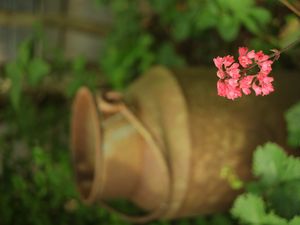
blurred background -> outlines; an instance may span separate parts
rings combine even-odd
[[[300,37],[300,21],[298,16],[278,0],[104,0],[0,0],[0,221],[1,225],[18,224],[129,224],[101,208],[83,206],[78,199],[73,180],[69,151],[69,123],[72,98],[80,86],[85,85],[94,91],[108,88],[124,91],[129,84],[153,65],[160,64],[171,68],[190,67],[213,67],[212,59],[217,56],[236,55],[239,46],[244,46],[269,53],[269,49],[281,49]],[[238,219],[227,213],[170,222],[162,221],[150,224],[209,224],[216,225],[239,224]],[[275,66],[284,70],[300,71],[300,47],[296,46],[283,54]],[[288,114],[288,120],[292,125],[297,121],[298,126],[291,135],[300,137],[299,105]],[[288,220],[300,214],[299,206],[291,214],[277,213]],[[288,1],[295,7],[300,9],[300,1]],[[300,204],[300,191],[297,196]],[[248,221],[240,224],[253,224]],[[127,206],[119,205],[126,210]]]

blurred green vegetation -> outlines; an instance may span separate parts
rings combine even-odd
[[[104,51],[100,63],[103,70],[114,88],[122,89],[135,77],[142,73],[152,64],[160,64],[172,67],[210,65],[212,58],[218,55],[236,54],[238,46],[249,46],[250,48],[268,51],[273,48],[282,48],[300,36],[300,27],[298,18],[277,1],[231,0],[188,0],[184,1],[174,0],[147,0],[143,1],[131,0],[96,0],[102,5],[108,6],[112,11],[114,19],[112,30],[108,35]],[[285,60],[289,62],[289,67],[295,67],[299,65],[297,60],[300,54],[299,47],[297,51],[289,52],[281,61],[284,67]]]
[[[259,180],[247,184],[246,190],[249,192],[241,195],[236,199],[231,212],[233,216],[239,219],[243,224],[258,225],[268,224],[271,225],[295,225],[300,223],[300,159],[292,156],[288,156],[281,147],[273,143],[267,143],[263,146],[259,146],[255,151],[253,158],[253,174],[260,179]]]
[[[266,50],[283,47],[300,36],[300,20],[277,1],[231,0],[163,0],[96,0],[100,6],[104,5],[110,9],[113,15],[112,31],[105,38],[105,48],[97,65],[91,65],[85,57],[79,56],[71,60],[65,58],[62,50],[49,48],[47,44],[49,40],[40,27],[36,28],[32,35],[22,42],[19,48],[17,57],[1,67],[0,124],[0,225],[66,224],[129,224],[116,216],[97,206],[87,207],[81,204],[74,186],[69,153],[69,131],[70,103],[78,88],[84,85],[95,91],[100,87],[110,87],[121,90],[152,65],[161,64],[170,67],[197,66],[210,66],[214,56],[235,53],[238,46],[250,45],[250,48]],[[183,225],[227,225],[240,224],[261,225],[299,225],[300,203],[300,166],[299,159],[286,156],[280,148],[270,143],[257,149],[254,157],[253,174],[259,178],[255,183],[245,184],[236,177],[229,180],[234,188],[246,188],[247,193],[240,196],[236,201],[231,212],[203,217],[177,220],[172,222],[161,221],[149,223],[160,225],[174,224]],[[296,105],[285,114],[288,125],[288,141],[294,147],[299,147],[300,134],[299,105]],[[277,64],[286,69],[300,69],[299,59],[300,51],[299,46],[285,53]],[[47,58],[38,54],[38,48],[41,44],[47,52]],[[282,174],[288,168],[289,174]],[[118,206],[125,210],[127,206]]]

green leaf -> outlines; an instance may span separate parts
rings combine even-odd
[[[241,14],[239,17],[243,24],[248,30],[254,34],[258,35],[258,34],[263,32],[267,23],[270,22],[271,18],[271,14],[266,10],[262,8],[256,7],[251,10],[245,15]]]
[[[254,0],[245,0],[241,1],[237,0],[217,0],[220,10],[221,8],[222,13],[230,13],[230,14],[235,16],[239,19],[244,16],[247,16],[252,9],[254,5]]]
[[[286,182],[287,181],[300,180],[300,159],[298,158],[292,157],[294,156],[289,156],[287,160],[286,161],[286,165],[284,171],[282,172],[282,176],[280,177],[280,181]]]
[[[243,13],[243,14],[247,13],[252,10],[255,3],[255,1],[253,0],[242,0],[244,1],[236,0],[225,0],[225,2],[231,10],[235,13]]]
[[[233,41],[237,36],[239,31],[240,25],[240,23],[238,19],[231,15],[227,14],[223,14],[218,24],[218,31],[222,38],[226,41]]]
[[[268,143],[263,146],[258,147],[254,154],[253,172],[255,176],[261,177],[262,181],[263,182],[269,185],[276,183],[291,181],[300,179],[300,159],[296,158],[292,156],[287,156],[281,147],[273,143]]]
[[[174,5],[174,1],[172,0],[163,0],[165,1],[157,0],[149,0],[149,2],[153,8],[154,8],[156,12],[160,13],[165,14],[166,10],[173,6]]]
[[[232,215],[237,218],[243,223],[254,225],[287,225],[287,220],[273,213],[274,212],[267,213],[265,204],[262,198],[256,195],[249,193],[245,194],[243,194],[238,197],[235,201],[232,209],[231,210]]]
[[[293,218],[288,224],[289,225],[299,225],[300,223],[300,216],[297,216]]]
[[[221,214],[214,214],[210,222],[209,221],[209,225],[232,225],[232,221],[230,220],[228,216],[225,216]]]
[[[263,8],[259,7],[256,7],[252,8],[249,12],[251,17],[252,16],[254,18],[258,25],[265,25],[270,22],[272,17],[271,18],[271,13],[267,10]]]
[[[287,155],[280,146],[272,143],[268,143],[263,146],[258,147],[254,154],[253,171],[255,175],[260,177],[260,181],[257,183],[262,185],[265,196],[268,202],[278,215],[282,216],[286,218],[291,218],[296,215],[300,212],[300,159]]]
[[[255,176],[257,176],[261,178],[262,182],[267,184],[270,185],[277,182],[286,168],[286,163],[287,157],[285,153],[283,151],[281,147],[273,143],[268,143],[263,146],[259,146],[256,150],[254,154],[253,172]]]
[[[72,64],[72,68],[73,72],[77,73],[76,74],[80,73],[84,71],[86,66],[86,59],[82,56],[78,56],[80,57],[76,57],[73,61]]]
[[[10,78],[11,82],[11,86],[9,94],[10,98],[10,100],[15,110],[18,110],[20,104],[22,88],[23,73],[23,69],[20,64],[17,64],[17,62],[11,62],[13,63],[8,63],[5,67],[5,71],[8,77]]]
[[[27,188],[28,190],[28,185],[22,176],[17,175],[13,175],[15,176],[12,176],[12,184],[15,189],[19,192],[24,192],[28,191]]]
[[[266,224],[271,225],[287,225],[287,220],[273,213],[271,213],[267,214],[263,219],[263,222],[261,223],[262,225]]]
[[[172,27],[172,35],[176,41],[182,41],[189,37],[190,36],[191,28],[191,24],[192,24],[189,19],[188,16],[185,15],[180,18],[180,20],[176,20]]]
[[[39,167],[46,165],[48,163],[50,163],[49,160],[46,155],[44,149],[43,149],[38,146],[37,146],[32,149],[32,157],[35,165]]]
[[[243,24],[248,30],[254,34],[259,34],[260,30],[258,25],[257,24],[255,20],[252,20],[254,19],[248,16],[245,16],[241,18]]]
[[[41,80],[45,75],[49,74],[50,70],[50,68],[49,64],[42,59],[40,58],[33,58],[35,59],[31,60],[28,66],[28,83],[33,86],[36,86]]]
[[[157,60],[158,64],[160,64],[172,67],[180,67],[184,65],[185,63],[184,59],[179,56],[175,51],[173,45],[170,43],[164,43],[159,49],[158,53],[157,54]]]
[[[116,48],[115,44],[110,44],[105,50],[105,56],[101,60],[101,65],[110,82],[115,89],[123,89],[133,77],[142,73],[146,69],[154,62],[155,58],[152,52],[151,47],[154,40],[152,36],[146,33],[139,35],[134,37],[134,39],[131,38],[130,41],[120,48]]]
[[[145,53],[142,57],[141,62],[139,64],[139,69],[142,73],[146,71],[153,63],[155,59],[155,55],[153,53],[149,52]]]
[[[289,218],[290,219],[299,214],[300,210],[300,182],[299,180],[297,181],[291,181],[284,183],[281,184],[268,190],[267,200],[272,208],[276,213],[277,214],[285,218]]]
[[[26,67],[30,59],[31,55],[31,50],[33,46],[33,41],[32,39],[29,39],[22,41],[18,49],[17,61],[21,66]]]
[[[84,82],[84,81],[81,77],[77,78],[73,78],[71,82],[68,85],[66,89],[66,95],[69,97],[73,97],[76,93],[78,89],[82,86],[83,86]]]
[[[248,193],[249,194],[244,194],[239,196],[235,201],[232,209],[231,210],[232,215],[237,218],[242,222],[252,224],[260,224],[264,221],[265,213],[265,205],[261,197]]]
[[[300,102],[290,108],[285,114],[285,119],[287,123],[288,139],[288,143],[293,147],[299,147],[300,145]]]
[[[208,225],[208,224],[207,220],[203,217],[198,217],[197,219],[196,217],[194,224],[197,225]]]
[[[218,12],[216,8],[215,3],[208,1],[203,7],[196,15],[196,22],[195,24],[197,29],[201,31],[204,30],[214,27],[218,24]]]

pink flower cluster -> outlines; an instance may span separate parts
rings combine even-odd
[[[217,75],[220,78],[217,84],[218,95],[233,100],[237,98],[242,96],[242,94],[249,95],[253,89],[256,95],[267,95],[275,90],[272,83],[275,78],[268,76],[272,70],[272,65],[273,61],[266,55],[261,51],[255,52],[254,50],[250,51],[245,47],[239,47],[239,53],[238,62],[235,62],[234,57],[229,55],[224,57],[217,57],[213,59],[215,66],[218,68]],[[257,66],[259,71],[252,75],[248,74],[252,70],[257,68]]]

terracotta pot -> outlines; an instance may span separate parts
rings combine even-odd
[[[162,67],[154,67],[132,84],[125,94],[122,101],[113,103],[108,100],[103,102],[99,96],[93,96],[88,89],[83,88],[78,91],[73,107],[72,130],[72,150],[77,184],[83,200],[89,203],[116,198],[124,198],[131,201],[143,209],[149,212],[149,216],[142,217],[140,221],[144,221],[156,218],[174,218],[219,212],[228,209],[237,194],[219,174],[223,167],[231,167],[242,180],[251,180],[251,161],[253,150],[259,145],[271,140],[284,146],[286,136],[285,123],[283,117],[283,112],[300,98],[300,76],[294,74],[278,71],[274,81],[276,91],[270,95],[262,97],[248,96],[233,101],[217,96],[216,89],[216,71],[205,69],[188,69],[172,71]]]

